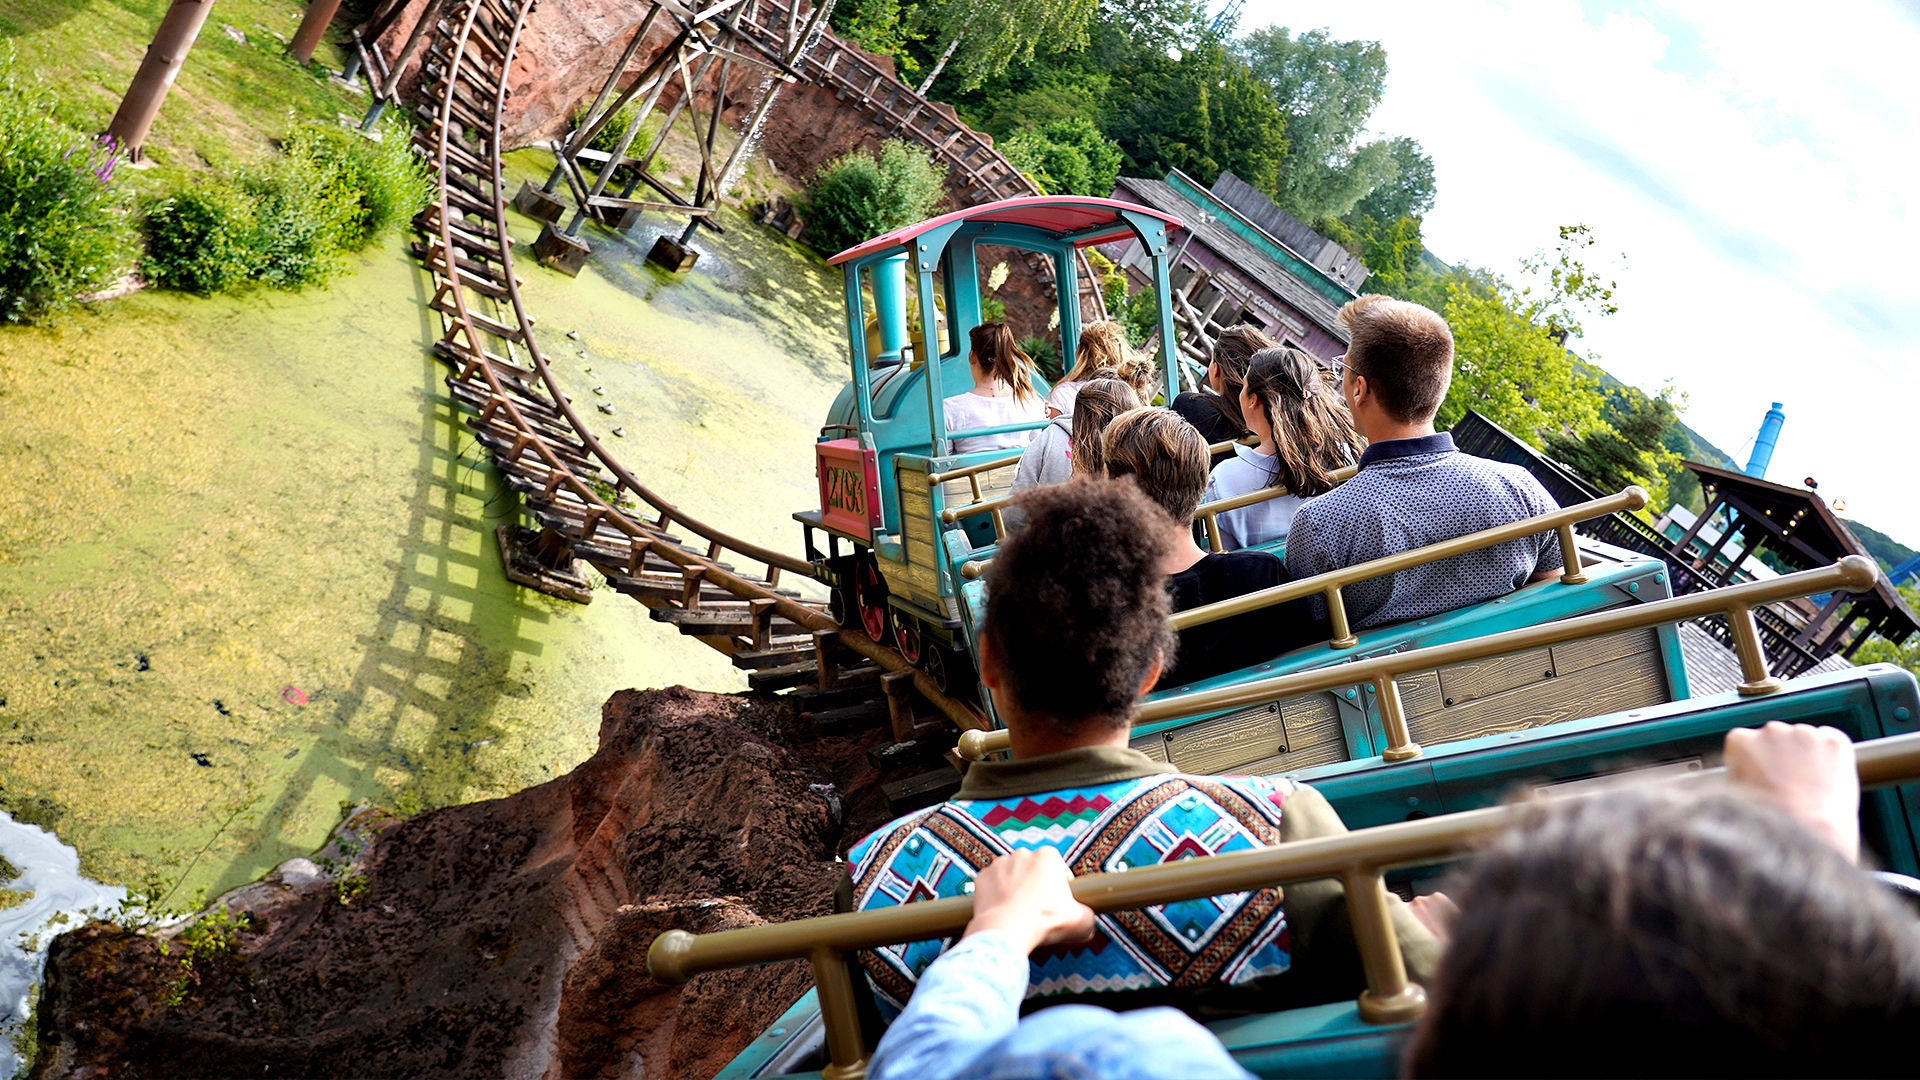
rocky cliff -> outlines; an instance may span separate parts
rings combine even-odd
[[[762,697],[715,695],[677,689],[617,694],[604,708],[599,751],[569,775],[511,797],[434,811],[403,822],[371,811],[356,815],[314,860],[297,860],[217,902],[241,918],[232,949],[193,950],[190,935],[149,936],[101,923],[64,935],[52,946],[40,1012],[40,1077],[335,1076],[693,1077],[715,1072],[811,984],[803,963],[712,973],[680,987],[660,987],[644,973],[645,947],[665,928],[708,931],[827,913],[846,842],[884,818],[884,805],[863,749],[880,735],[813,739],[783,701]]]

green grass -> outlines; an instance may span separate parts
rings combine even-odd
[[[297,0],[218,0],[149,135],[145,149],[152,168],[122,171],[116,179],[136,194],[159,194],[198,172],[262,160],[272,151],[272,140],[301,120],[331,120],[343,113],[358,117],[368,105],[366,97],[340,90],[316,68],[302,69],[285,57],[283,39],[292,35],[305,6]],[[168,0],[0,0],[0,48],[13,48],[21,74],[33,74],[58,97],[67,120],[86,132],[105,130],[169,5]],[[337,71],[343,58],[337,43],[328,39],[316,54],[316,60]],[[225,34],[223,24],[247,36],[244,45]]]

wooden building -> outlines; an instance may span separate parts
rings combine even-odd
[[[1765,549],[1786,568],[1797,571],[1828,565],[1849,554],[1872,555],[1815,492],[1754,478],[1736,471],[1689,461],[1683,464],[1699,478],[1708,506],[1677,538],[1630,514],[1617,514],[1581,526],[1581,531],[1602,541],[1664,559],[1669,564],[1675,596],[1753,579],[1757,553]],[[1836,654],[1849,659],[1873,633],[1899,644],[1920,630],[1920,622],[1883,573],[1871,591],[1860,594],[1836,593],[1806,601],[1759,607],[1753,613],[1774,671],[1786,677],[1805,672]],[[1601,495],[1583,479],[1471,410],[1453,432],[1456,444],[1466,452],[1527,467],[1563,506]],[[1732,640],[1723,620],[1706,620],[1702,626],[1729,647]],[[1705,544],[1701,538],[1715,518],[1722,519]]]
[[[1183,385],[1193,386],[1204,371],[1218,332],[1239,322],[1256,325],[1282,344],[1296,346],[1328,362],[1345,351],[1347,338],[1334,316],[1368,274],[1358,259],[1282,212],[1262,194],[1229,173],[1222,173],[1211,191],[1176,169],[1163,180],[1122,177],[1111,197],[1177,216],[1185,225],[1168,236],[1175,257],[1171,270],[1173,314],[1180,333]],[[1146,259],[1135,241],[1103,248],[1105,254],[1126,271],[1133,290],[1146,288]],[[1281,230],[1293,241],[1292,245],[1269,229]],[[1303,255],[1294,244],[1310,249]]]

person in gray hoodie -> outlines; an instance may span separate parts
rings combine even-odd
[[[1072,401],[1074,412],[1056,418],[1036,434],[1019,462],[1011,490],[1014,494],[1032,487],[1060,483],[1080,474],[1100,478],[1105,472],[1101,435],[1114,418],[1141,405],[1140,397],[1129,383],[1117,378],[1097,378],[1083,384]],[[1010,529],[1019,526],[1025,518],[1011,507],[1002,514]]]

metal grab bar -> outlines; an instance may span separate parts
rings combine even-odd
[[[1559,532],[1566,585],[1587,582],[1571,530],[1575,523],[1623,510],[1640,509],[1649,501],[1645,489],[1631,485],[1616,494],[1530,518],[1306,578],[1177,613],[1170,620],[1175,631],[1206,624],[1314,594],[1324,594],[1333,631],[1330,647],[1337,649],[1351,648],[1358,641],[1350,630],[1341,590],[1344,586],[1551,530]]]
[[[1529,807],[1508,805],[1368,828],[1342,834],[1116,872],[1077,876],[1071,884],[1075,898],[1097,912],[1128,910],[1331,877],[1342,880],[1368,987],[1357,1000],[1361,1018],[1373,1024],[1402,1023],[1416,1018],[1424,1008],[1425,991],[1408,980],[1401,950],[1392,928],[1382,873],[1396,867],[1429,863],[1465,854],[1481,841],[1520,822]],[[834,1080],[863,1077],[866,1060],[845,954],[854,950],[959,934],[973,916],[971,896],[910,903],[886,908],[699,935],[673,929],[656,938],[648,951],[648,972],[663,983],[678,984],[702,972],[802,957],[812,962],[831,1061],[823,1075]],[[1920,779],[1920,734],[1904,734],[1854,745],[1855,766],[1864,789]],[[1717,767],[1662,782],[1695,785],[1723,780],[1725,770]]]
[[[1867,556],[1850,555],[1829,566],[1785,576],[1527,627],[1487,636],[1384,655],[1158,700],[1136,711],[1134,723],[1144,723],[1235,708],[1294,695],[1373,681],[1389,744],[1381,756],[1391,762],[1417,757],[1422,751],[1411,739],[1396,680],[1409,673],[1534,648],[1713,614],[1724,614],[1735,629],[1736,650],[1745,680],[1738,689],[1741,696],[1759,696],[1779,691],[1783,684],[1771,674],[1752,622],[1752,606],[1831,591],[1863,592],[1872,588],[1880,571]],[[957,752],[974,761],[1011,746],[1007,730],[963,732]]]
[[[1017,464],[1021,456],[1019,452],[1010,455],[938,473],[931,473],[928,478],[930,484],[942,484],[950,480],[973,477],[978,474]]]
[[[1218,523],[1219,514],[1251,505],[1292,494],[1290,490],[1279,484],[1269,487],[1203,504],[1196,510],[1195,519],[1203,522],[1206,528],[1210,549],[1216,553],[1225,552],[1225,547]],[[1336,484],[1351,478],[1359,471],[1359,465],[1350,465],[1334,471],[1331,475]]]
[[[1205,521],[1213,552],[1225,551],[1217,523],[1218,513],[1292,494],[1287,488],[1278,485],[1253,492],[1203,504],[1196,510],[1195,519]],[[946,524],[952,524],[965,517],[985,513],[1003,511],[1017,497],[1017,493],[941,510],[941,521]],[[1344,481],[1357,473],[1359,466],[1351,466],[1335,471],[1332,475],[1336,482]],[[1209,454],[1223,452],[1237,443],[1232,440],[1209,446]]]
[[[964,517],[1004,510],[1016,495],[1010,494],[1001,497],[943,509],[941,519],[944,524],[952,524]],[[1237,444],[1238,440],[1228,440],[1209,445],[1209,455],[1223,453]],[[1017,455],[989,466],[971,466],[967,468],[987,471],[1006,463],[1015,463],[1020,459]],[[934,483],[963,475],[964,469],[929,477]],[[1344,480],[1358,470],[1356,466],[1335,474],[1339,479]],[[996,537],[1004,536],[1004,530],[999,527],[1000,516],[996,514]],[[1283,490],[1267,489],[1276,493],[1265,496],[1269,498],[1288,493]],[[981,494],[976,487],[975,495],[976,501]],[[1204,511],[1208,508],[1204,504],[1200,509]]]
[[[1558,531],[1565,571],[1561,580],[1568,585],[1586,582],[1571,526],[1576,523],[1622,510],[1639,509],[1649,500],[1646,491],[1635,485],[1616,494],[1530,518],[1362,563],[1174,614],[1172,624],[1177,631],[1317,593],[1325,596],[1333,631],[1330,648],[1350,648],[1358,642],[1350,630],[1340,589],[1346,585],[1553,529]],[[968,581],[980,578],[991,563],[991,558],[968,561],[960,566],[961,576]]]

